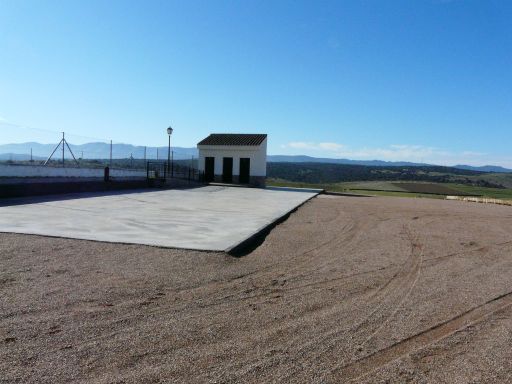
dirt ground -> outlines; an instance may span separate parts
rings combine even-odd
[[[321,196],[305,204],[271,232],[260,246],[244,257],[236,258],[220,253],[196,252],[0,233],[0,383],[183,383],[347,383],[512,383],[512,208],[508,207],[426,199],[375,198]]]

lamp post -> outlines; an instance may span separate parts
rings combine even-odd
[[[168,161],[167,166],[168,172],[171,168],[171,163],[170,159],[171,153],[170,147],[171,143],[171,137],[173,130],[173,128],[169,126],[167,129],[168,138]],[[171,176],[172,178],[172,175]]]

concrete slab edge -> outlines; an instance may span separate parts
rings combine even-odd
[[[0,231],[0,233],[9,234],[18,234],[27,236],[37,236],[62,239],[88,241],[100,243],[104,243],[126,245],[133,245],[144,246],[163,249],[171,249],[189,251],[205,252],[226,253],[230,255],[240,257],[250,252],[245,252],[252,247],[259,239],[267,235],[274,227],[283,222],[293,213],[299,209],[302,206],[320,194],[326,193],[323,189],[319,191],[279,217],[261,227],[250,235],[244,239],[235,243],[226,249],[214,249],[192,248],[156,245],[144,243],[128,242],[114,241],[91,239],[53,235],[12,231]],[[76,197],[73,195],[80,195],[72,193],[70,197]],[[140,190],[133,190],[134,192],[138,192]],[[152,191],[155,189],[149,189]]]
[[[121,245],[134,246],[142,246],[154,248],[165,249],[178,250],[199,252],[212,253],[216,253],[225,254],[226,252],[221,249],[214,249],[192,248],[158,245],[143,243],[128,242],[114,241],[103,240],[89,239],[73,237],[69,237],[54,235],[31,233],[20,232],[12,231],[0,231],[0,234],[14,234],[26,236],[35,236],[51,238],[67,240],[75,240],[91,242],[100,243],[117,244]]]
[[[316,193],[292,209],[280,216],[276,218],[271,222],[263,226],[247,237],[243,240],[236,243],[224,250],[224,252],[232,256],[240,257],[245,255],[249,253],[255,243],[259,240],[263,238],[275,227],[279,224],[285,221],[290,215],[296,211],[305,204],[325,191],[323,191]]]

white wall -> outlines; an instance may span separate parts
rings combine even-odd
[[[238,176],[239,174],[240,158],[250,158],[250,175],[255,176],[266,177],[267,149],[267,140],[266,138],[260,146],[212,146],[204,145],[198,146],[199,152],[199,161],[198,166],[200,171],[204,171],[205,167],[205,157],[215,157],[215,175],[222,175],[223,171],[223,157],[233,157],[233,175]]]
[[[59,168],[28,165],[0,165],[0,177],[94,177],[103,178],[104,174],[104,169],[80,168]],[[115,177],[132,178],[146,177],[146,172],[139,170],[110,169],[110,176]]]

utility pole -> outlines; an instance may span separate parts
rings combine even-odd
[[[156,150],[157,148],[157,160],[159,160],[159,150],[157,146]]]
[[[62,162],[63,168],[65,165],[64,160],[65,150],[66,145],[68,149],[77,165],[79,165],[79,164],[72,151],[69,145],[65,139],[65,135],[63,131],[62,133],[62,138],[54,149],[50,156],[46,160],[43,165],[46,165],[51,159],[61,144],[62,146]]]
[[[112,166],[112,140],[110,140],[110,169]]]
[[[64,143],[65,141],[65,134],[66,133],[62,132],[63,137],[62,140],[63,143],[62,148],[62,164],[64,168],[65,166],[65,157],[64,159],[65,153]]]
[[[194,173],[193,164],[194,158],[193,154],[191,157],[191,161],[189,169],[189,179],[190,181],[191,175],[193,179]]]
[[[168,136],[169,140],[168,147],[168,160],[167,169],[169,172],[169,168],[170,166],[171,174],[171,178],[173,177],[173,173],[174,165],[172,161],[172,164],[170,163],[171,159],[171,155],[174,156],[171,153],[171,136],[173,132],[173,128],[170,126],[166,129]],[[173,162],[173,157],[172,159]]]
[[[33,156],[32,147],[31,149],[30,160],[31,164],[33,161]]]

